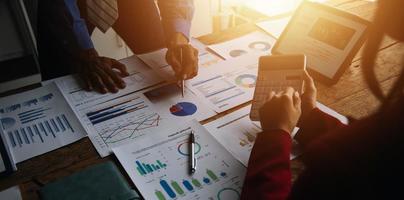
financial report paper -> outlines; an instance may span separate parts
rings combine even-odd
[[[11,153],[11,156],[14,162],[17,163],[41,154],[45,153],[76,141],[84,137],[86,133],[75,116],[73,111],[65,100],[55,84],[51,83],[46,86],[35,89],[29,91],[6,97],[0,99],[0,128],[1,136],[6,143]]]
[[[225,149],[196,121],[193,121],[164,131],[163,134],[154,134],[141,140],[134,141],[133,143],[112,149],[131,179],[145,199],[155,199],[159,200],[170,199],[187,200],[208,199],[221,200],[239,199],[246,170],[247,169]],[[197,170],[193,175],[189,175],[189,133],[194,130],[196,143],[195,152],[197,160]]]
[[[120,61],[128,67],[130,75],[124,79],[127,84],[126,88],[114,94],[101,94],[94,91],[88,91],[84,90],[77,76],[69,76],[56,80],[57,84],[78,118],[84,128],[87,132],[90,139],[100,155],[104,157],[111,153],[111,147],[113,147],[128,143],[153,131],[157,131],[160,127],[167,119],[163,120],[149,100],[139,91],[143,89],[160,83],[163,80],[158,76],[135,56]]]
[[[251,109],[251,105],[249,105],[222,117],[204,125],[204,126],[215,138],[219,142],[236,158],[245,166],[248,166],[248,161],[253,147],[256,139],[258,135],[262,130],[260,125],[258,122],[254,122],[250,120],[249,115]],[[290,157],[290,159],[294,159],[300,153],[299,148],[296,142],[297,141],[293,141],[292,150]],[[296,134],[299,129],[295,128],[292,133],[292,137]]]
[[[171,66],[167,62],[165,57],[167,52],[167,48],[163,48],[149,53],[138,55],[138,57],[156,72],[161,77],[168,81],[172,81],[176,79],[174,73]],[[208,51],[206,46],[200,42],[196,39],[192,38],[190,43],[198,50],[198,64],[199,70],[212,66],[223,61],[220,57]]]
[[[257,78],[258,59],[250,56],[243,56],[236,59],[229,60],[216,64],[209,68],[201,69],[199,75],[190,80],[186,81],[186,86],[197,96],[204,102],[217,112],[222,112],[249,101],[252,99]]]
[[[209,45],[209,48],[225,59],[227,60],[247,55],[255,57],[257,59],[263,55],[270,55],[272,48],[276,42],[275,38],[272,37],[260,31],[256,31],[229,41],[211,45]]]

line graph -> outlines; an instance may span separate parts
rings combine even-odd
[[[141,135],[136,134],[142,130],[149,129],[154,127],[158,127],[161,120],[161,116],[156,113],[148,115],[147,115],[142,118],[138,118],[135,120],[124,124],[119,126],[114,129],[110,130],[105,130],[104,132],[100,132],[99,134],[104,143],[108,145],[120,142],[124,140],[131,139],[141,136]]]

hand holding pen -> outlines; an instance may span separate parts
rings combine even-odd
[[[168,48],[166,56],[167,63],[171,65],[175,73],[176,78],[180,85],[183,93],[184,90],[185,80],[190,79],[196,76],[198,72],[198,50],[193,47],[188,43],[188,39],[180,33],[177,33],[170,42]]]

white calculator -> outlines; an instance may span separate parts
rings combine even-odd
[[[259,121],[259,110],[261,106],[265,103],[269,93],[272,91],[277,92],[282,91],[286,89],[286,87],[291,87],[300,93],[302,92],[303,79],[304,71],[306,67],[306,56],[302,54],[295,54],[293,55],[278,55],[264,56],[260,57],[259,63],[258,76],[253,99],[252,104],[250,115],[251,120],[255,121]]]

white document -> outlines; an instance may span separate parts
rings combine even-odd
[[[170,124],[167,118],[163,119],[159,114],[150,101],[141,93],[132,93],[120,95],[121,94],[110,94],[108,98],[98,99],[76,107],[76,111],[82,124],[86,130],[90,139],[100,155],[104,157],[111,153],[111,148],[114,147],[129,143],[151,133],[162,131],[161,126],[164,124]]]
[[[17,163],[53,150],[76,141],[84,137],[85,132],[68,104],[65,100],[55,84],[53,83],[33,90],[6,97],[0,99],[0,131],[4,140],[10,150],[14,162]]]
[[[118,148],[114,148],[113,150],[118,159],[142,195],[146,199],[155,199],[159,200],[170,199],[192,200],[199,199],[211,199],[232,200],[239,199],[246,170],[246,168],[239,162],[220,144],[197,122],[194,121],[189,123],[182,123],[177,125],[175,129],[168,129],[132,143]],[[196,143],[195,152],[197,160],[197,171],[192,175],[189,174],[189,140],[191,130],[194,130]]]
[[[22,200],[21,192],[18,186],[14,186],[2,191],[0,191],[0,199],[5,200]]]
[[[248,55],[256,57],[256,59],[263,55],[271,55],[271,50],[274,45],[276,41],[274,38],[262,32],[257,31],[232,40],[212,45],[209,45],[209,48],[221,56],[225,59],[230,59],[238,57],[244,55]]]
[[[279,38],[282,33],[286,27],[291,18],[292,17],[286,17],[278,19],[265,21],[256,23],[257,26],[276,38]]]
[[[76,111],[76,107],[83,105],[89,104],[97,100],[108,99],[112,96],[117,96],[125,94],[132,93],[157,84],[163,82],[164,80],[157,76],[154,71],[150,69],[142,62],[135,56],[130,57],[119,61],[125,64],[130,75],[123,79],[126,84],[126,88],[122,89],[116,94],[106,93],[108,94],[101,94],[95,91],[86,91],[83,84],[82,80],[78,76],[74,75],[70,75],[55,79],[54,80],[71,106]]]
[[[172,81],[176,79],[175,74],[171,66],[167,62],[165,57],[167,52],[167,47],[162,49],[152,52],[139,55],[137,56],[150,67],[154,70],[163,78],[168,81]],[[199,69],[209,67],[223,61],[222,59],[214,54],[210,53],[207,49],[207,47],[196,39],[192,38],[191,43],[198,51],[198,63]]]
[[[251,105],[250,105],[236,111],[223,117],[204,125],[204,126],[209,132],[211,134],[236,158],[247,167],[249,158],[257,136],[262,130],[259,122],[254,122],[250,120],[249,116]],[[298,151],[298,147],[294,141],[292,149],[292,154],[290,155],[290,159],[294,159],[299,153]],[[292,134],[293,137],[299,129],[295,128]]]
[[[340,121],[342,123],[348,125],[349,123],[349,122],[348,118],[342,115],[328,107],[324,105],[319,102],[317,102],[317,105],[318,109],[319,109],[324,112],[334,117]]]
[[[145,63],[156,72],[159,76],[168,81],[172,81],[175,80],[175,72],[167,62],[165,58],[167,52],[167,48],[163,48],[152,52],[138,55],[137,56]]]
[[[249,117],[251,106],[247,106],[245,107],[218,119],[204,125],[205,128],[235,157],[246,166],[248,165],[248,162],[257,134],[261,132],[261,128],[259,123],[251,121]],[[324,112],[336,118],[345,124],[348,124],[348,119],[344,116],[340,114],[326,106],[318,102],[317,103],[317,107]],[[295,141],[293,141],[292,151],[289,159],[293,159],[301,154],[299,147]],[[292,137],[294,137],[300,128],[295,128],[292,133]]]
[[[164,121],[154,108],[144,95],[138,91],[157,84],[163,81],[154,71],[149,68],[135,56],[121,60],[127,67],[131,75],[124,78],[127,85],[125,89],[119,90],[119,92],[114,94],[101,94],[94,91],[89,92],[84,90],[78,78],[73,76],[68,76],[55,81],[61,90],[78,117],[81,123],[87,132],[90,139],[100,155],[104,157],[111,153],[111,147],[113,147],[128,143],[151,132],[158,130],[160,126]]]
[[[257,76],[257,72],[258,60],[253,56],[245,56],[230,60],[222,62],[204,70],[200,69],[200,74],[196,77],[190,80],[186,81],[186,86],[193,92],[204,102],[217,112],[222,112],[241,104],[252,100]]]
[[[6,170],[5,163],[4,164],[5,160],[4,162],[2,155],[0,153],[0,173],[4,172]]]
[[[176,84],[168,84],[166,85],[160,86],[153,88],[143,93],[150,100],[154,107],[158,110],[164,120],[164,118],[175,120],[188,121],[194,119],[200,121],[204,120],[213,116],[217,114],[202,102],[189,90],[186,87],[184,97],[182,97],[181,90]]]
[[[190,43],[198,50],[198,65],[200,69],[202,68],[206,68],[212,66],[216,64],[224,61],[223,59],[213,53],[212,53],[208,50],[209,48],[198,40],[194,38],[192,38]]]
[[[204,126],[215,138],[218,141],[235,157],[245,166],[247,166],[251,151],[258,133],[262,131],[259,123],[251,121],[249,118],[249,114],[251,106],[247,106],[243,108],[223,117],[204,125]]]

